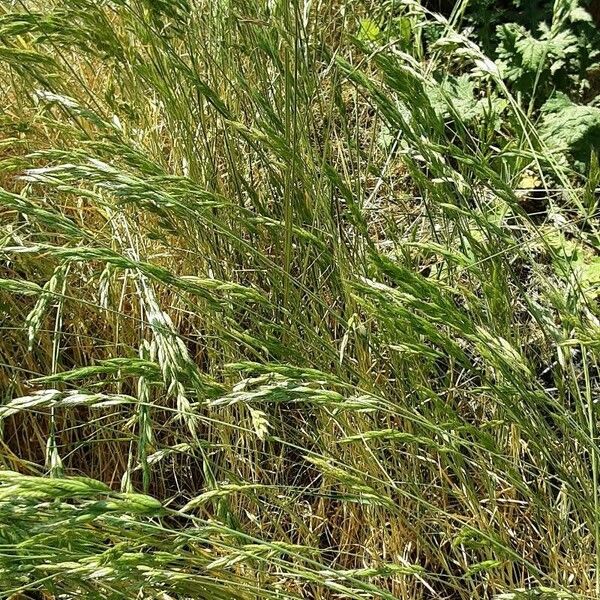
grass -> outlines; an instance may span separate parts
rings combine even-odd
[[[599,352],[598,204],[589,181],[581,181],[546,146],[522,104],[511,95],[497,67],[458,28],[462,4],[448,21],[414,3],[209,1],[73,0],[66,2],[23,0],[0,5],[1,109],[0,192],[0,392],[1,447],[0,500],[0,596],[79,598],[335,598],[376,599],[596,598],[600,593],[597,403],[600,391]],[[358,32],[374,9],[403,17],[408,40],[379,44]],[[475,78],[485,109],[472,120],[448,90],[448,65]],[[524,175],[531,173],[561,194],[520,192]]]

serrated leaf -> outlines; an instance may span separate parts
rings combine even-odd
[[[368,18],[365,18],[360,21],[359,31],[357,36],[360,41],[367,42],[372,42],[376,41],[379,37],[381,33],[379,26],[372,20]]]

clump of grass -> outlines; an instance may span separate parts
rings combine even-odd
[[[597,429],[598,353],[597,205],[589,185],[585,189],[545,146],[522,106],[510,95],[499,68],[449,22],[412,2],[401,3],[403,46],[364,37],[365,4],[117,0],[30,1],[0,7],[2,101],[0,287],[2,314],[1,371],[0,594],[34,591],[56,596],[112,598],[388,598],[593,597],[600,592]],[[518,189],[525,173],[564,190],[559,198],[544,194],[533,215]],[[468,76],[487,106],[464,112],[477,98],[457,97],[445,65]],[[438,39],[426,49],[423,36]]]

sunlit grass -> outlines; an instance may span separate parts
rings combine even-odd
[[[31,590],[84,598],[389,598],[527,598],[597,597],[600,592],[597,417],[599,340],[598,283],[581,265],[591,265],[598,237],[597,204],[544,143],[493,63],[446,21],[409,2],[389,7],[405,17],[411,42],[378,44],[358,34],[372,7],[359,3],[289,3],[122,0],[4,3],[0,8],[1,107],[0,252],[2,470],[0,477],[0,596]],[[480,95],[496,100],[469,121],[447,87],[448,65],[475,78]],[[524,174],[534,172],[543,184],[564,190],[529,209],[520,188]],[[438,43],[426,48],[427,31],[437,32]],[[586,257],[575,269],[571,249]]]

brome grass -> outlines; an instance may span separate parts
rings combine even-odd
[[[130,598],[376,598],[380,599],[597,598],[600,592],[597,408],[599,395],[598,216],[593,167],[583,183],[543,137],[525,102],[511,95],[502,72],[458,26],[467,3],[460,3],[448,20],[413,2],[260,2],[256,0],[69,0],[65,2],[22,0],[0,5],[1,112],[0,189],[1,425],[0,520],[0,593],[1,597]],[[401,18],[403,38],[376,44],[365,20],[375,9]],[[542,201],[521,192],[523,176],[533,173],[541,181]],[[451,74],[467,74],[477,91],[459,98]]]

